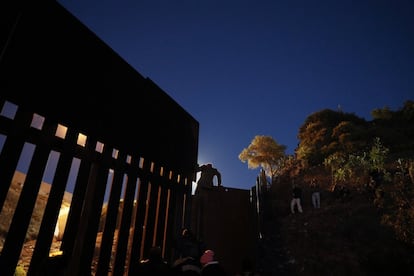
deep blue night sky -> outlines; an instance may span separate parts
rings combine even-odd
[[[254,185],[259,169],[251,170],[237,158],[239,154],[248,145],[256,135],[270,135],[280,144],[287,145],[287,154],[293,154],[298,142],[297,134],[300,127],[311,113],[327,108],[352,113],[369,120],[371,110],[388,106],[392,111],[401,108],[406,100],[414,100],[414,1],[395,0],[383,1],[337,1],[215,0],[202,1],[188,0],[172,1],[164,0],[108,0],[102,1],[58,0],[64,6],[142,75],[151,79],[193,116],[200,123],[199,164],[210,162],[222,172],[223,186],[246,189]]]

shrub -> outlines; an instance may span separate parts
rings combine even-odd
[[[19,265],[16,268],[14,275],[15,276],[26,276],[27,273],[26,272],[23,266]]]

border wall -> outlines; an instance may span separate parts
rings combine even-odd
[[[192,228],[198,239],[203,242],[206,247],[214,251],[217,258],[230,276],[241,272],[242,264],[243,260],[248,260],[255,266],[257,256],[258,226],[256,203],[254,188],[250,191],[246,190],[222,187],[215,187],[201,191],[200,194],[193,196],[192,205],[193,207]]]
[[[2,233],[0,263],[3,275],[13,275],[30,235],[36,235],[36,241],[31,250],[29,263],[25,269],[32,275],[43,275],[47,272],[56,275],[106,275],[109,271],[114,275],[124,275],[129,270],[129,261],[143,259],[152,245],[160,245],[166,258],[170,257],[173,240],[190,221],[191,187],[197,162],[199,123],[150,79],[142,76],[73,16],[55,1],[31,1],[5,0],[0,5],[0,203],[1,216],[7,219],[7,230]],[[65,192],[70,184],[74,186],[65,229],[60,242],[59,255],[51,256],[51,249],[56,240],[54,234]],[[47,174],[51,174],[50,189],[46,197],[39,229],[32,227],[33,215],[37,213],[42,184]],[[23,161],[28,161],[22,172],[25,177],[18,190],[12,215],[6,215],[15,175]]]

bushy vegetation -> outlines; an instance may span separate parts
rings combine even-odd
[[[326,190],[334,192],[339,189],[346,190],[364,191],[371,194],[370,200],[382,213],[382,222],[394,229],[397,238],[414,246],[414,209],[411,204],[414,200],[414,101],[406,101],[400,110],[392,111],[386,107],[382,109],[376,109],[372,111],[373,121],[367,121],[353,114],[327,109],[311,114],[300,128],[298,136],[299,143],[294,156],[286,156],[284,152],[285,146],[277,143],[272,137],[264,136],[256,136],[248,148],[243,149],[238,158],[243,162],[248,162],[249,168],[256,168],[260,166],[270,178],[270,185],[274,186],[284,182],[310,184],[310,179],[316,178],[319,183],[324,183]],[[267,179],[260,182],[268,185]]]
[[[17,266],[15,271],[14,276],[26,276],[27,274],[25,270],[22,266]]]
[[[305,175],[316,167],[324,166],[331,179],[330,190],[334,191],[338,185],[354,190],[365,191],[372,194],[372,203],[381,211],[383,223],[394,229],[397,238],[414,246],[414,209],[411,203],[414,201],[414,101],[407,101],[400,110],[392,111],[387,108],[372,110],[373,121],[368,122],[352,114],[327,110],[315,113],[308,117],[299,132],[300,143],[296,151],[296,165],[300,166],[300,171],[296,170],[296,178]],[[292,168],[285,168],[292,176]]]
[[[385,273],[407,272],[414,264],[414,260],[411,253],[414,247],[414,101],[407,101],[400,110],[392,111],[386,107],[372,111],[373,121],[368,121],[353,114],[327,109],[311,114],[299,129],[299,143],[294,155],[281,157],[271,161],[279,166],[277,172],[270,181],[270,187],[266,196],[267,214],[271,213],[271,220],[277,220],[279,224],[280,238],[284,244],[294,273],[305,275],[371,275]],[[304,189],[304,214],[292,217],[289,208],[293,184],[298,184]],[[312,209],[308,199],[309,184],[314,177],[322,187],[322,209],[315,212],[306,212],[307,207]]]
[[[374,119],[372,121],[368,121],[353,114],[340,111],[335,111],[327,109],[311,114],[300,128],[298,134],[299,144],[295,151],[297,159],[305,169],[309,167],[316,166],[323,163],[323,161],[333,155],[342,156],[346,156],[350,154],[361,155],[365,152],[369,151],[372,145],[372,141],[379,138],[384,147],[389,149],[390,153],[388,162],[399,158],[412,159],[414,155],[414,101],[406,101],[401,109],[396,111],[391,111],[387,108],[373,110],[371,113]]]

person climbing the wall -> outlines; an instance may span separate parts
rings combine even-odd
[[[201,189],[214,187],[214,177],[218,178],[217,179],[217,186],[220,187],[222,186],[221,179],[221,175],[219,171],[215,168],[213,167],[211,163],[210,163],[202,165],[198,167],[196,171],[201,173],[200,177],[197,183],[197,188],[196,186],[195,194],[199,194],[200,190]]]

